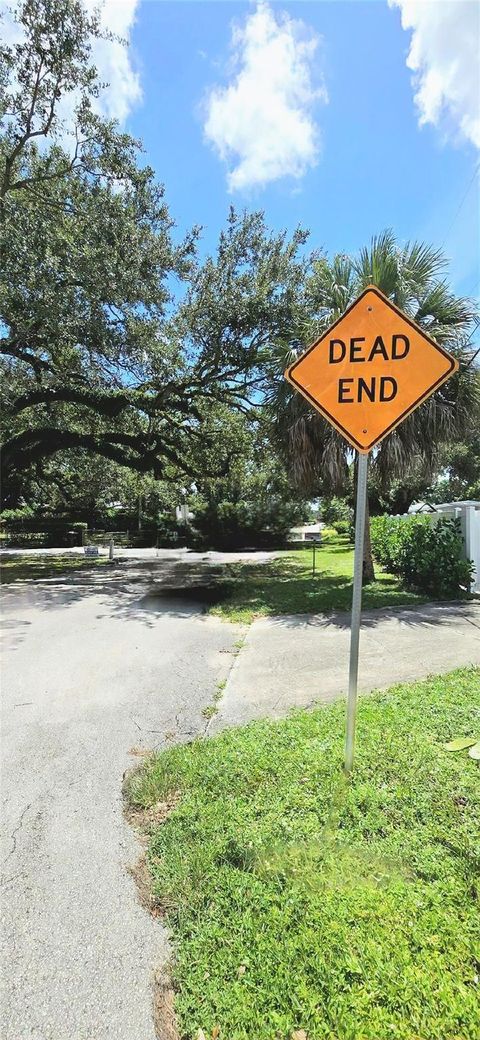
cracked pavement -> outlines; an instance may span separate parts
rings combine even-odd
[[[141,751],[205,732],[207,721],[202,712],[211,702],[217,683],[226,677],[235,657],[229,654],[242,629],[205,615],[200,604],[158,597],[158,579],[171,583],[173,555],[165,563],[149,561],[147,569],[128,560],[129,567],[5,587],[3,594],[3,717],[2,762],[3,833],[2,936],[3,947],[2,1040],[154,1040],[151,991],[152,972],[169,956],[164,928],[140,906],[128,869],[141,852],[134,833],[123,818],[121,788],[124,771],[138,763]]]

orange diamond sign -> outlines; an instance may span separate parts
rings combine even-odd
[[[370,285],[336,322],[298,359],[286,370],[285,377],[360,453],[366,454],[423,402],[458,369],[458,361],[441,347],[385,297],[376,287]]]

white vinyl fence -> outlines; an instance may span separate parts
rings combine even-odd
[[[436,506],[436,512],[431,514],[432,519],[449,516],[460,519],[465,549],[465,556],[474,564],[474,570],[471,588],[471,592],[480,593],[480,501],[463,501],[441,504]]]

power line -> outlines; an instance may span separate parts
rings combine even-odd
[[[480,268],[475,275],[473,282],[469,282],[469,286],[467,290],[462,292],[462,295],[466,297],[471,297],[475,291],[476,298],[480,295]]]
[[[447,231],[440,247],[443,248],[460,213],[474,181],[480,169],[480,160],[476,166],[470,179],[456,211]]]

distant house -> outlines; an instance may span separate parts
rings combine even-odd
[[[320,523],[309,524],[292,527],[289,533],[288,540],[293,542],[308,542],[319,541],[321,538],[321,530],[324,525]]]
[[[425,502],[417,502],[419,503],[414,503],[409,507],[408,512],[410,514],[427,514],[436,512],[438,507]]]
[[[464,500],[460,501],[455,501],[447,503],[438,504],[434,507],[436,511],[444,512],[450,512],[453,510],[462,510],[466,508],[472,508],[476,511],[480,510],[480,501],[476,500]]]

